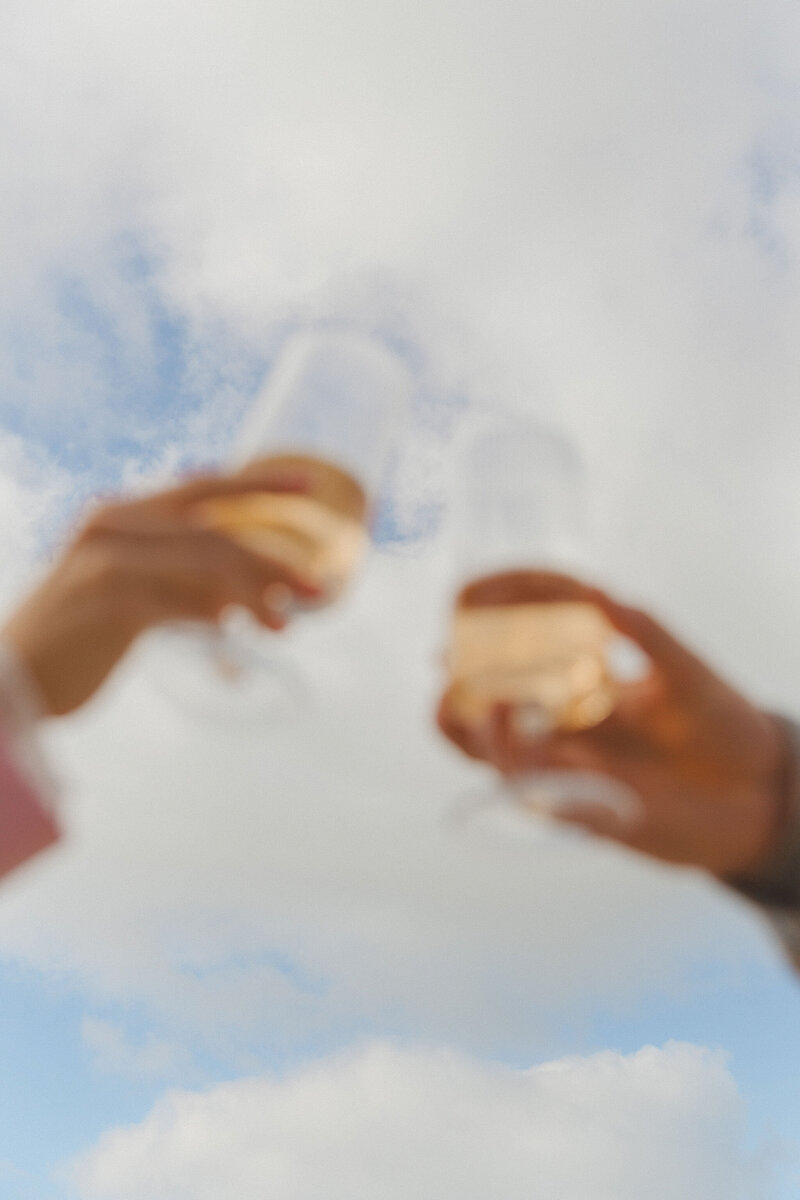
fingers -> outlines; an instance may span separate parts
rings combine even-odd
[[[617,631],[634,641],[650,658],[665,678],[681,687],[695,687],[709,682],[714,677],[710,668],[651,615],[646,611],[622,604],[595,588],[591,601],[602,610]]]
[[[589,772],[616,780],[622,785],[637,790],[653,768],[652,751],[621,725],[604,724],[579,732],[563,732],[556,730],[545,734],[538,732],[528,723],[524,713],[521,723],[519,709],[509,706],[498,706],[493,715],[489,734],[483,739],[481,756],[506,775],[511,776],[535,770],[559,770]]]
[[[467,605],[521,603],[584,602],[593,604],[605,615],[616,630],[637,643],[664,675],[682,686],[694,686],[713,677],[709,668],[647,612],[622,604],[601,590],[572,577],[552,572],[527,570],[502,573],[482,579],[467,586],[460,595],[459,603]]]
[[[524,804],[526,794],[531,793],[536,808],[538,792],[543,789],[545,811],[553,818],[580,827],[594,835],[609,838],[630,846],[634,844],[643,820],[644,810],[634,784],[635,768],[631,773],[625,754],[609,749],[604,739],[594,731],[571,734],[553,734],[525,739],[520,737],[516,711],[509,707],[498,707],[494,720],[494,762],[519,792]],[[551,795],[555,788],[555,800]]]
[[[596,590],[584,583],[566,575],[547,571],[519,570],[504,572],[482,578],[466,586],[459,595],[458,602],[467,606],[505,604],[529,602],[534,603],[592,601]]]
[[[258,474],[246,479],[238,476],[201,476],[188,481],[171,490],[142,500],[107,505],[94,512],[77,541],[105,544],[117,570],[143,582],[149,578],[155,585],[150,594],[151,621],[195,615],[214,620],[225,605],[240,604],[248,608],[258,620],[276,630],[286,625],[295,599],[318,601],[324,596],[319,581],[288,560],[262,556],[229,536],[193,519],[194,510],[210,499],[270,490],[303,491],[309,483],[302,469],[291,464],[260,464]],[[179,602],[181,611],[173,615],[168,610]],[[194,573],[197,577],[194,587],[189,578]]]
[[[257,474],[203,474],[194,476],[171,488],[146,497],[104,504],[93,513],[88,522],[89,527],[101,527],[105,529],[149,531],[161,521],[179,518],[185,520],[195,506],[212,499],[270,491],[279,492],[304,493],[310,486],[310,476],[300,467],[277,463],[262,463]]]
[[[262,623],[273,629],[282,629],[287,623],[295,597],[311,600],[320,599],[320,588],[316,583],[306,579],[287,564],[264,558],[221,534],[210,531],[197,531],[174,540],[168,562],[165,557],[160,563],[161,577],[167,581],[176,571],[176,560],[181,561],[183,578],[187,580],[197,579],[212,611],[196,614],[216,618],[228,606],[237,604],[246,608]]]
[[[319,587],[282,563],[265,558],[215,531],[180,525],[166,533],[147,536],[111,534],[96,537],[92,546],[96,560],[95,576],[110,581],[119,605],[132,610],[140,628],[176,619],[217,620],[226,607],[237,605],[247,608],[260,623],[278,631],[286,625],[295,596],[315,601],[320,595]]]
[[[540,709],[529,713],[524,707],[498,704],[484,721],[466,720],[455,700],[455,689],[451,688],[442,696],[437,715],[437,722],[444,735],[470,757],[489,762],[504,774],[511,775],[535,769],[567,769],[603,772],[626,781],[641,763],[642,752],[636,739],[631,737],[624,728],[610,724],[577,733],[564,733],[547,728]]]
[[[602,837],[632,848],[638,848],[638,839],[642,821],[641,809],[635,805],[627,806],[576,801],[562,803],[550,813],[553,818],[566,824],[577,826],[597,837]]]
[[[177,486],[150,498],[151,503],[175,510],[180,510],[207,500],[227,496],[264,491],[287,492],[305,492],[311,484],[310,476],[300,467],[277,463],[272,464],[267,462],[259,465],[258,471],[251,474],[203,474],[187,480]]]
[[[602,738],[590,731],[575,734],[557,733],[527,737],[521,730],[515,709],[500,707],[496,712],[492,726],[491,757],[493,762],[504,774],[513,774],[534,769],[565,769],[619,774],[628,765],[622,752],[609,747]]]
[[[490,745],[487,728],[472,721],[466,720],[455,701],[454,689],[450,688],[442,696],[436,716],[436,721],[440,729],[449,740],[470,757],[478,759],[487,759]]]
[[[497,764],[513,783],[515,775],[521,783],[522,796],[529,785],[535,797],[537,790],[537,772],[543,772],[545,796],[555,787],[557,796],[555,803],[544,801],[548,815],[567,824],[575,825],[594,835],[611,839],[629,846],[636,845],[645,814],[636,784],[639,773],[623,751],[610,749],[604,738],[595,731],[572,734],[556,734],[531,739],[522,753],[520,739],[513,727],[514,710],[505,715],[501,709],[496,720],[498,742],[503,748],[499,753]]]
[[[207,538],[188,537],[184,539],[185,553],[184,579],[189,587],[179,595],[186,598],[187,607],[177,615],[183,617],[195,616],[215,620],[230,606],[237,605],[248,609],[259,623],[276,631],[283,629],[288,622],[294,597],[299,591],[308,596],[316,593],[282,565],[265,560],[221,536],[216,539],[213,535]],[[175,562],[172,555],[171,560],[162,564],[162,580],[174,579]],[[196,609],[192,613],[191,606],[197,596]]]

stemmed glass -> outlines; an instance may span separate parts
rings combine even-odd
[[[198,508],[197,518],[267,557],[282,560],[322,587],[321,600],[292,602],[295,613],[335,603],[351,581],[365,553],[378,493],[410,399],[410,377],[400,358],[380,342],[359,333],[323,330],[297,333],[284,348],[246,417],[226,467],[255,480],[266,465],[300,469],[307,486],[302,493],[253,492],[206,502]],[[292,713],[307,700],[308,690],[296,668],[244,611],[234,611],[221,628],[192,626],[191,637],[182,637],[179,658],[174,653],[161,676],[162,686],[183,704],[206,715],[259,718]]]
[[[562,433],[534,421],[509,418],[485,420],[464,438],[456,458],[451,519],[456,596],[454,600],[446,658],[449,715],[464,729],[481,736],[499,705],[506,707],[512,730],[520,737],[536,737],[553,731],[586,729],[602,721],[613,709],[618,688],[611,661],[616,634],[602,612],[586,600],[578,581],[593,576],[586,532],[585,472],[576,449]],[[591,772],[538,770],[503,777],[496,787],[477,795],[460,812],[502,805],[551,815],[565,801],[584,800],[626,809],[633,798],[607,778]]]

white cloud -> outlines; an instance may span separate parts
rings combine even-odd
[[[287,322],[331,313],[408,330],[427,353],[432,378],[495,404],[501,400],[555,412],[582,442],[595,475],[599,574],[665,610],[732,671],[774,702],[798,703],[793,669],[785,652],[800,591],[792,538],[800,512],[795,466],[798,290],[797,253],[797,87],[786,51],[799,18],[785,0],[731,7],[716,0],[546,6],[521,3],[366,3],[219,3],[39,0],[10,5],[1,88],[17,122],[4,133],[2,304],[7,320],[5,391],[83,425],[81,436],[103,455],[116,425],[134,426],[148,466],[173,463],[177,445],[201,455],[224,437],[223,414],[240,403],[249,386],[245,365],[271,351]],[[53,294],[53,278],[77,278],[113,330],[123,374],[151,390],[159,366],[152,300],[182,328],[198,418],[165,431],[151,412],[143,418],[107,365],[108,343],[75,320]],[[120,267],[120,238],[147,259],[147,287]],[[22,372],[14,359],[15,319],[36,349]],[[752,632],[758,620],[772,631],[768,640]]]
[[[763,1180],[748,1160],[744,1106],[722,1055],[687,1044],[647,1047],[628,1057],[609,1051],[587,1059],[571,1058],[524,1070],[469,1059],[445,1050],[414,1050],[376,1044],[303,1068],[283,1079],[261,1078],[238,1080],[200,1093],[170,1092],[139,1125],[111,1131],[75,1165],[74,1176],[82,1200],[213,1200],[225,1195],[255,1200],[271,1194],[285,1200],[349,1200],[358,1195],[397,1200],[419,1195],[444,1200],[524,1200],[532,1195],[570,1200],[684,1200],[757,1200]]]
[[[69,506],[74,486],[73,478],[48,456],[28,446],[21,438],[0,430],[0,607],[6,608],[32,580],[43,543],[62,533],[64,508]]]
[[[0,88],[17,126],[4,126],[0,248],[1,379],[70,444],[106,455],[120,425],[140,446],[120,456],[128,481],[220,444],[226,417],[253,384],[248,372],[298,319],[343,315],[405,336],[422,358],[429,392],[555,413],[581,442],[594,474],[599,569],[625,593],[654,603],[748,686],[800,711],[792,645],[800,597],[797,381],[796,86],[785,48],[796,43],[798,12],[782,0],[731,6],[719,0],[597,3],[317,2],[30,0],[9,5]],[[698,886],[596,848],[551,849],[476,829],[455,837],[440,826],[445,800],[477,777],[436,742],[427,717],[437,683],[433,662],[448,582],[441,561],[382,560],[348,608],[311,625],[293,650],[305,663],[319,700],[302,725],[238,737],[180,723],[131,667],[126,686],[54,738],[55,754],[70,775],[71,844],[7,885],[0,923],[1,946],[46,967],[56,962],[102,994],[137,1001],[191,1030],[301,1045],[316,1032],[368,1024],[493,1046],[507,1038],[535,1044],[550,1014],[580,995],[606,999],[669,977],[714,938],[731,943],[741,928]],[[185,367],[198,407],[176,419],[137,401],[160,379],[153,303],[185,332]],[[0,495],[2,565],[29,557],[47,488],[29,486],[15,457]],[[445,428],[420,420],[418,470],[407,490],[435,499]],[[100,336],[66,309],[55,280],[76,279],[113,332]],[[146,283],[125,273],[123,248],[132,244],[148,260]],[[109,340],[119,344],[124,385],[107,368]]]
[[[122,1029],[111,1022],[95,1017],[85,1017],[81,1029],[83,1040],[92,1055],[95,1066],[102,1071],[112,1072],[136,1078],[173,1078],[191,1069],[191,1062],[184,1047],[160,1040],[150,1033],[138,1042],[127,1037]]]

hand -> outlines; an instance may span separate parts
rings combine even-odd
[[[146,628],[177,619],[193,619],[217,622],[228,605],[242,605],[264,626],[277,631],[286,625],[286,601],[293,594],[316,600],[320,588],[282,563],[265,558],[200,523],[195,510],[205,500],[257,491],[303,491],[306,483],[297,471],[264,467],[257,477],[198,477],[174,489],[142,499],[110,503],[94,511],[51,572],[1,631],[31,672],[49,715],[63,715],[79,707],[97,690],[134,641]]]
[[[598,606],[618,632],[638,644],[651,661],[650,674],[635,683],[621,684],[617,704],[609,717],[589,730],[527,738],[515,729],[512,709],[500,705],[485,730],[470,729],[459,723],[448,693],[442,699],[437,721],[445,734],[468,754],[490,762],[507,775],[542,767],[601,772],[634,790],[641,802],[632,817],[598,805],[576,802],[559,809],[555,816],[665,861],[700,866],[721,877],[754,874],[780,836],[785,748],[780,725],[732,688],[645,612],[624,606],[602,592],[570,579],[530,572],[530,590],[541,589],[542,599],[581,599]]]

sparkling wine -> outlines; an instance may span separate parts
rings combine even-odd
[[[556,576],[547,578],[522,571],[486,577],[463,589],[456,603],[447,661],[453,705],[467,724],[481,724],[498,703],[512,704],[516,720],[530,732],[545,732],[552,728],[575,729],[591,727],[609,714],[615,702],[616,686],[607,666],[607,648],[615,632],[598,607],[570,593],[569,584]]]
[[[225,533],[259,554],[283,562],[319,583],[324,589],[324,604],[335,600],[344,589],[363,555],[367,542],[366,524],[367,502],[364,490],[354,478],[332,463],[301,455],[280,455],[254,459],[241,473],[244,478],[253,479],[266,467],[297,468],[311,484],[304,493],[253,492],[237,497],[224,497],[205,502],[200,507],[200,517],[206,524]]]

